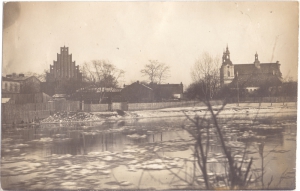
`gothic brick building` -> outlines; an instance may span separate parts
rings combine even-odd
[[[79,69],[79,68],[78,64],[76,67],[75,62],[76,61],[72,61],[72,54],[69,54],[69,50],[68,47],[64,47],[66,46],[60,48],[60,53],[61,54],[57,53],[57,61],[53,61],[53,65],[50,65],[50,73],[47,73],[46,80],[46,82],[51,82],[64,80],[71,79],[79,81],[82,81],[82,74]]]
[[[53,61],[53,65],[50,65],[50,69],[49,73],[46,74],[46,82],[42,84],[42,91],[48,94],[48,95],[61,94],[70,94],[74,92],[79,88],[82,81],[82,74],[79,69],[79,68],[78,64],[76,67],[75,62],[76,61],[72,61],[72,54],[69,54],[69,48],[64,46],[60,48],[60,53],[61,54],[57,53],[57,60]]]
[[[257,52],[253,63],[247,64],[233,64],[230,58],[230,53],[227,45],[227,47],[223,54],[222,60],[222,64],[220,70],[220,81],[221,87],[227,86],[233,89],[238,87],[245,90],[249,92],[255,91],[263,87],[268,88],[282,85],[282,74],[280,70],[280,64],[278,61],[274,63],[260,63]]]

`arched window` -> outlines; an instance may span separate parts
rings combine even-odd
[[[228,70],[227,74],[228,72],[228,76],[230,76],[230,71]]]

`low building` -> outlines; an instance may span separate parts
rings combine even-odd
[[[154,90],[155,96],[155,100],[158,101],[164,101],[175,100],[179,100],[183,98],[183,84],[181,83],[179,84],[149,84],[149,88],[150,87]]]
[[[61,100],[65,100],[69,97],[65,94],[56,94],[52,96],[53,99],[51,100],[56,101]]]
[[[146,84],[139,83],[139,81],[138,81],[130,85],[126,86],[125,85],[121,93],[121,100],[123,100],[129,102],[153,102],[170,101],[179,100],[183,98],[183,85],[182,83],[178,84],[158,84],[154,83]]]
[[[153,102],[155,99],[155,95],[154,90],[150,87],[144,84],[139,83],[139,81],[136,82],[124,87],[121,92],[121,97],[122,101],[124,101],[132,103],[149,102]]]
[[[4,90],[8,93],[26,93],[28,94],[33,93],[37,93],[41,92],[41,83],[39,79],[37,77],[33,76],[26,76],[23,74],[16,75],[15,74],[11,75],[6,75],[6,77],[2,77],[2,90],[4,84]]]
[[[2,93],[20,93],[21,86],[20,82],[18,82],[6,77],[2,77]]]
[[[84,103],[92,104],[107,103],[111,103],[113,98],[115,97],[119,97],[121,94],[121,92],[122,88],[96,88],[92,86],[89,87],[81,88],[77,90],[70,97],[71,100],[80,101],[84,101]]]

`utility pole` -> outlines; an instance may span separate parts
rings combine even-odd
[[[237,102],[238,100],[237,105],[238,107],[239,105],[239,93],[238,80],[238,71],[236,75],[237,79]]]

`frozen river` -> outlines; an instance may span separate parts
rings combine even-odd
[[[161,117],[163,118],[132,119],[112,121],[77,123],[46,124],[34,127],[16,128],[2,128],[1,173],[1,180],[2,188],[8,190],[23,189],[167,189],[204,188],[204,184],[198,169],[195,170],[193,152],[195,140],[183,127],[192,127],[191,122],[184,117]],[[262,180],[265,188],[269,185],[269,188],[295,188],[296,129],[296,117],[290,118],[276,121],[269,124],[257,124],[253,125],[246,121],[232,121],[228,124],[221,124],[228,147],[232,147],[236,161],[246,151],[246,161],[253,157],[251,187],[262,188]],[[222,150],[213,128],[210,143],[208,168],[212,176],[224,174],[223,155]],[[259,145],[263,145],[264,158],[259,155]],[[262,177],[262,160],[264,165],[264,173]],[[221,187],[225,185],[221,182],[216,184]]]

